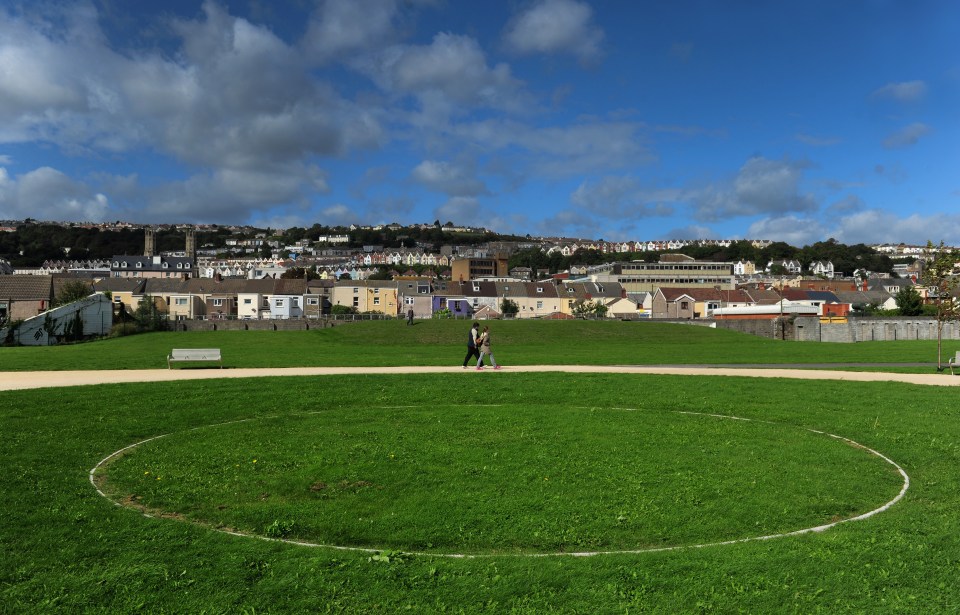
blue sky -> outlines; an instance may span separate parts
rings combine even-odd
[[[507,233],[617,240],[728,238],[770,239],[800,246],[831,238],[846,243],[945,241],[960,246],[960,3],[953,0],[656,1],[572,0],[290,0],[128,2],[121,0],[74,2],[0,0],[0,219],[248,224],[273,227],[449,221]]]

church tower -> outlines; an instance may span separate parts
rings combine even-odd
[[[190,228],[185,231],[186,238],[185,241],[185,254],[192,262],[196,262],[196,244],[195,229]]]
[[[148,257],[152,257],[156,255],[156,231],[153,229],[145,229],[145,235],[144,256]]]

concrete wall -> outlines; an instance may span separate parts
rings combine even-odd
[[[785,339],[790,340],[795,339],[794,334],[795,330],[788,317],[782,320],[778,318],[772,319],[726,319],[714,320],[716,328],[721,328],[772,339]]]
[[[283,331],[316,329],[334,326],[334,321],[307,319],[277,319],[275,320],[183,320],[171,322],[171,328],[176,331],[227,331],[250,330],[279,330]]]
[[[914,340],[937,340],[937,323],[935,319],[902,317],[900,318],[850,318],[847,323],[822,323],[816,318],[799,318],[795,320],[796,338],[801,341],[848,342]],[[941,337],[945,340],[960,340],[960,322],[946,322],[943,326]]]

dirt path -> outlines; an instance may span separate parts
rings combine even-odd
[[[548,372],[587,373],[655,374],[835,380],[860,382],[881,381],[940,386],[960,386],[960,377],[953,377],[948,373],[912,374],[877,372],[858,372],[821,369],[747,368],[691,366],[575,366],[544,365],[540,366],[508,366],[497,372],[439,366],[367,367],[317,367],[249,369],[179,369],[16,372],[0,372],[0,391],[101,384],[108,383],[161,382],[180,380],[198,380],[279,376],[328,376],[332,375],[457,373],[466,378],[473,377],[496,378],[498,374]]]

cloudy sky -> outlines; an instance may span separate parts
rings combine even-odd
[[[944,241],[960,246],[960,3],[953,0],[785,0],[781,1],[645,0],[168,0],[164,2],[0,0],[0,219],[218,223],[276,227],[447,221],[510,233],[615,239],[762,238],[802,245],[831,238],[847,243]]]

